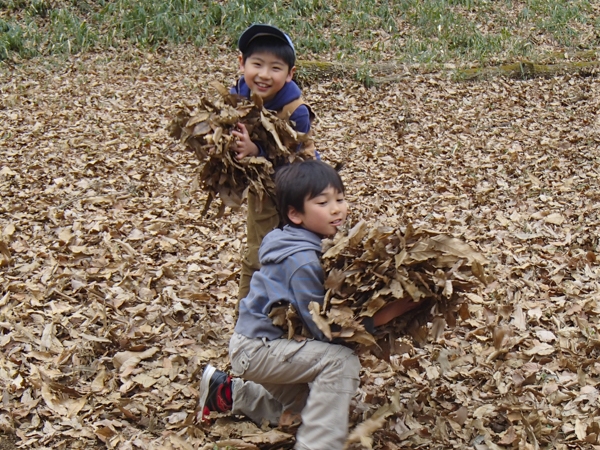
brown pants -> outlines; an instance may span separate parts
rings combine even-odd
[[[247,242],[245,254],[242,260],[238,294],[238,301],[247,296],[249,291],[251,278],[255,271],[260,270],[260,264],[258,256],[258,251],[264,237],[268,233],[279,225],[279,216],[275,205],[271,199],[266,195],[263,199],[262,210],[258,213],[255,208],[260,207],[260,200],[258,196],[252,192],[248,192],[247,234]]]

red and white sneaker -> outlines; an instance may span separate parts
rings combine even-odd
[[[231,377],[224,372],[217,369],[209,364],[205,368],[202,375],[199,391],[199,409],[202,413],[202,420],[213,411],[223,413],[231,410],[232,406],[232,386]]]

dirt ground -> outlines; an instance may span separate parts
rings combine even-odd
[[[118,449],[199,448],[276,448],[292,438],[281,430],[257,427],[246,420],[221,417],[209,427],[194,423],[199,374],[208,361],[227,369],[227,341],[232,330],[240,256],[245,240],[245,207],[218,218],[215,207],[202,217],[205,195],[194,181],[199,163],[167,135],[166,128],[180,101],[196,101],[209,90],[210,80],[232,85],[237,77],[235,55],[181,47],[151,55],[140,52],[89,54],[66,61],[36,60],[0,72],[0,144],[3,156],[0,166],[0,284],[0,381],[4,394],[0,410],[0,430],[14,424],[18,437],[0,436],[0,448],[89,448],[99,445]],[[598,409],[598,256],[600,129],[600,82],[594,77],[565,76],[550,79],[508,80],[499,78],[469,83],[454,82],[447,73],[428,74],[408,71],[404,81],[368,89],[343,77],[304,83],[304,96],[318,114],[317,145],[325,162],[346,163],[341,173],[347,188],[352,222],[364,219],[375,225],[423,227],[463,239],[485,255],[491,282],[469,298],[458,322],[420,337],[403,336],[387,361],[365,351],[361,386],[351,413],[352,426],[366,423],[356,438],[363,446],[384,449],[600,448]]]
[[[0,449],[5,450],[9,450],[16,449],[19,447],[15,444],[17,444],[18,440],[15,435],[7,434],[4,434],[0,435]]]

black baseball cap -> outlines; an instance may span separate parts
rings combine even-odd
[[[251,41],[256,38],[262,36],[271,36],[281,40],[286,44],[290,46],[295,55],[295,49],[291,39],[286,33],[274,26],[265,24],[253,24],[243,32],[238,41],[238,47],[241,52],[245,53]]]

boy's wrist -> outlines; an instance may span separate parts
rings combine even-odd
[[[390,303],[374,314],[373,319],[373,324],[375,327],[383,325],[417,307],[419,304],[414,302],[409,299],[404,298]]]
[[[261,145],[253,141],[252,140],[252,144],[256,147],[256,153],[255,153],[251,156],[261,156],[266,157],[266,154],[263,149]]]

